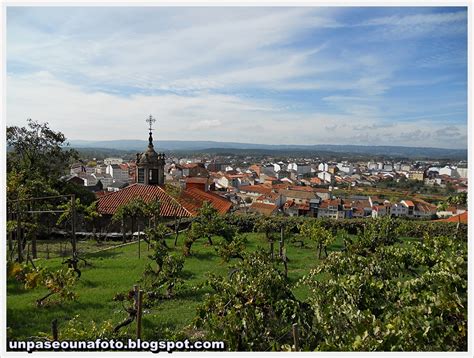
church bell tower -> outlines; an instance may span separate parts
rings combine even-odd
[[[157,121],[150,115],[146,121],[149,125],[149,143],[145,152],[141,153],[137,153],[136,166],[136,179],[138,184],[155,185],[161,186],[164,185],[165,179],[164,169],[165,161],[165,157],[164,153],[157,153],[154,149],[152,133],[152,124]]]

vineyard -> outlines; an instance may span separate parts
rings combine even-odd
[[[198,217],[176,238],[167,226],[157,222],[149,226],[140,242],[133,241],[123,245],[95,252],[93,242],[87,242],[88,251],[79,257],[29,260],[25,263],[10,261],[8,265],[7,331],[9,339],[52,339],[51,322],[57,322],[58,339],[136,338],[136,323],[141,317],[141,339],[165,339],[224,340],[229,351],[467,351],[467,226],[454,223],[415,222],[389,219],[328,221],[316,219],[237,215],[221,216],[205,205]],[[134,287],[143,291],[142,316],[137,317]],[[294,327],[299,330],[295,339]]]

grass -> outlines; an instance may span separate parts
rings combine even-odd
[[[9,336],[18,339],[38,336],[40,332],[49,333],[52,319],[59,319],[59,333],[66,322],[79,314],[79,320],[87,323],[94,321],[99,324],[109,319],[115,325],[127,317],[119,302],[113,301],[114,294],[132,289],[133,285],[138,284],[146,264],[150,263],[146,244],[141,242],[141,258],[138,258],[138,244],[136,243],[96,253],[89,253],[85,255],[91,266],[81,267],[82,275],[78,281],[75,290],[78,294],[77,300],[61,303],[57,303],[44,307],[36,308],[35,300],[48,292],[44,289],[25,290],[15,279],[9,279],[7,287],[7,325],[9,329]],[[202,302],[208,289],[204,288],[196,291],[184,290],[174,298],[162,301],[144,312],[143,325],[144,338],[156,338],[164,329],[181,330],[192,322],[198,305]],[[204,282],[208,272],[223,276],[227,275],[230,266],[235,263],[237,259],[225,264],[215,251],[215,246],[208,245],[206,240],[202,239],[193,244],[191,257],[186,258],[183,273],[185,280],[185,288],[190,288]],[[294,284],[312,268],[316,265],[318,261],[315,248],[310,244],[304,248],[286,242],[287,255],[290,260],[288,267],[289,283]],[[260,247],[269,248],[263,234],[247,233],[248,243],[247,250],[253,251]],[[52,268],[62,267],[62,258],[40,259],[35,264]],[[181,254],[184,237],[180,235],[177,248],[173,248],[173,240],[167,241],[174,254]],[[293,290],[297,298],[304,299],[308,293],[304,287],[299,287]],[[339,250],[343,247],[341,240],[337,240],[333,245],[329,247],[329,251]],[[127,329],[131,335],[135,326],[131,324]],[[278,251],[278,243],[275,243],[275,255]],[[214,238],[215,244],[220,238]]]

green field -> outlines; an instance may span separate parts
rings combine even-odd
[[[14,279],[8,279],[7,316],[7,325],[9,329],[9,337],[20,339],[37,336],[41,332],[49,333],[52,319],[58,319],[60,335],[64,324],[78,314],[79,320],[89,324],[92,320],[99,324],[109,319],[115,325],[127,317],[119,302],[113,301],[114,294],[132,289],[133,285],[139,283],[145,265],[152,262],[148,257],[147,243],[141,242],[141,258],[138,258],[138,247],[137,243],[96,253],[90,253],[85,256],[91,266],[81,266],[82,274],[76,285],[77,300],[37,308],[35,304],[35,300],[47,293],[45,289],[26,290]],[[152,307],[145,309],[143,319],[143,338],[159,338],[165,329],[181,330],[193,321],[196,308],[202,301],[207,289],[192,290],[193,287],[205,281],[208,272],[224,276],[228,274],[229,268],[234,262],[224,263],[215,251],[220,238],[214,238],[214,246],[210,246],[205,239],[198,240],[192,247],[192,256],[186,258],[183,274],[185,282],[180,291],[178,290],[175,298],[164,300]],[[291,283],[294,283],[316,265],[318,261],[315,248],[308,242],[304,248],[288,243],[286,246],[289,259],[288,274]],[[246,233],[248,241],[247,250],[253,251],[259,247],[269,248],[263,234]],[[36,265],[58,268],[62,266],[60,257],[51,260],[40,259],[36,261]],[[293,291],[298,298],[304,299],[308,292],[303,288],[298,288]],[[172,249],[174,253],[181,254],[184,236],[180,236],[177,247]],[[329,246],[329,251],[339,250],[343,247],[341,240],[337,240],[333,245]],[[133,324],[126,328],[132,337],[135,325]],[[168,245],[173,248],[173,240],[169,238]],[[275,254],[278,250],[278,243],[275,243]]]

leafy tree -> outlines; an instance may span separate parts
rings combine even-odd
[[[38,214],[27,214],[24,212],[33,210],[40,211],[54,208],[54,203],[45,201],[30,201],[25,199],[74,193],[70,184],[64,184],[58,179],[65,174],[68,166],[77,156],[77,152],[67,148],[66,139],[64,135],[49,128],[48,123],[39,123],[29,119],[26,127],[19,127],[15,126],[7,127],[7,197],[9,205],[9,212],[18,212],[22,222],[28,221],[36,224],[38,230],[34,231],[30,236],[32,244],[33,256],[36,256],[36,234],[43,228]],[[81,191],[81,197],[88,197],[91,202],[95,200],[94,195],[83,188],[78,187],[77,191]],[[22,251],[26,244],[26,240],[22,240],[18,247],[18,261],[22,260]],[[14,204],[13,200],[21,200]],[[22,239],[19,234],[18,240]]]
[[[82,341],[90,341],[98,339],[108,340],[110,339],[125,338],[119,336],[113,332],[113,325],[110,319],[97,324],[95,321],[87,320],[81,320],[79,315],[75,315],[72,319],[68,320],[59,332],[59,340]],[[52,339],[48,334],[47,338]]]
[[[137,220],[146,216],[147,212],[146,203],[140,198],[135,198],[127,203],[118,207],[116,211],[112,217],[112,222],[121,222],[124,233],[123,240],[125,241],[126,222],[129,218],[131,222],[130,228],[132,233],[132,235],[135,230]]]
[[[213,245],[212,236],[222,236],[226,241],[230,242],[235,234],[236,230],[234,226],[228,223],[223,216],[219,215],[218,211],[208,202],[204,202],[202,207],[199,212],[199,214],[195,221],[191,225],[190,230],[188,230],[183,249],[184,256],[190,256],[192,244],[201,237],[207,238],[210,245]]]
[[[148,218],[148,224],[149,228],[151,226],[151,222],[153,222],[153,226],[156,227],[160,214],[161,205],[159,201],[149,201],[151,202],[144,203],[142,204],[142,208],[143,216],[147,218]]]
[[[218,254],[224,262],[229,262],[233,258],[244,259],[243,254],[245,252],[247,241],[246,237],[243,235],[237,235],[230,241],[223,241],[217,250]]]
[[[96,235],[97,227],[99,221],[102,216],[102,214],[98,211],[97,207],[97,203],[95,200],[94,202],[87,206],[84,211],[84,219],[91,224],[93,232],[93,236],[95,240],[96,239]]]
[[[53,295],[57,295],[61,301],[74,300],[76,299],[76,295],[73,289],[76,282],[76,275],[72,269],[66,269],[52,270],[47,268],[37,267],[31,267],[26,265],[22,265],[18,263],[10,263],[8,269],[8,273],[10,277],[14,277],[19,281],[23,283],[26,289],[33,289],[37,287],[41,287],[46,288],[49,292],[42,297],[36,300],[36,306],[43,306],[46,299]]]
[[[307,306],[296,299],[291,291],[286,279],[282,273],[274,267],[272,262],[264,251],[260,250],[244,257],[231,272],[228,277],[211,274],[206,284],[215,292],[206,295],[204,302],[198,309],[195,324],[196,328],[205,329],[208,334],[206,338],[226,341],[228,351],[250,351],[280,350],[282,346],[292,344],[291,329],[293,323],[299,323],[302,342],[307,342],[308,334],[310,329],[311,313]]]
[[[270,246],[270,255],[273,260],[274,256],[274,248],[275,234],[280,231],[280,226],[277,221],[270,217],[260,216],[257,220],[255,224],[254,230],[261,233],[264,233],[265,237],[268,242]]]
[[[358,231],[358,238],[349,248],[352,252],[360,254],[366,254],[369,252],[373,252],[379,245],[391,245],[395,243],[399,240],[400,231],[399,228],[400,222],[395,220],[390,217],[384,217],[366,221],[363,226],[363,229]]]
[[[318,350],[333,351],[462,351],[467,349],[467,247],[465,242],[458,242],[448,237],[427,237],[421,242],[411,242],[409,247],[400,246],[395,242],[377,240],[377,245],[372,250],[356,252],[333,252],[299,283],[311,289],[308,301],[314,312],[312,328],[314,342]]]
[[[170,254],[169,249],[166,243],[165,238],[172,232],[165,224],[160,224],[155,227],[146,229],[145,232],[153,248],[153,253],[148,256],[156,266],[154,267],[149,263],[144,270],[142,281],[151,292],[147,293],[149,298],[158,298],[163,297],[170,298],[173,296],[175,287],[182,283],[182,270],[184,266],[184,258],[182,257]],[[162,292],[163,288],[165,291],[163,296]]]
[[[30,179],[41,178],[47,181],[55,181],[63,174],[68,165],[72,160],[77,158],[77,152],[72,149],[66,149],[67,145],[65,136],[60,132],[56,132],[49,128],[48,123],[41,123],[28,119],[27,122],[27,127],[21,127],[13,126],[7,127],[7,144],[8,148],[7,161],[7,171],[10,172],[14,171],[22,173],[25,177]]]
[[[165,240],[172,232],[167,226],[163,224],[162,224],[157,225],[157,226],[145,229],[145,234],[147,238],[147,241],[154,247],[158,245],[162,246],[167,247],[166,241]]]
[[[162,244],[155,246],[153,254],[148,257],[156,263],[157,268],[155,270],[150,264],[145,268],[142,281],[147,289],[152,290],[148,293],[148,297],[152,299],[165,297],[170,298],[174,295],[174,291],[177,286],[183,282],[182,273],[184,265],[184,257],[170,254],[167,249]]]
[[[85,187],[72,182],[67,182],[61,181],[56,183],[54,187],[59,194],[63,195],[67,195],[74,194],[76,198],[79,198],[82,203],[86,205],[90,205],[97,200],[94,193],[90,191]]]
[[[321,221],[313,220],[311,221],[307,221],[301,225],[300,230],[300,237],[308,239],[315,242],[318,252],[318,257],[320,260],[323,250],[328,257],[327,247],[336,240],[331,231],[322,226]]]

